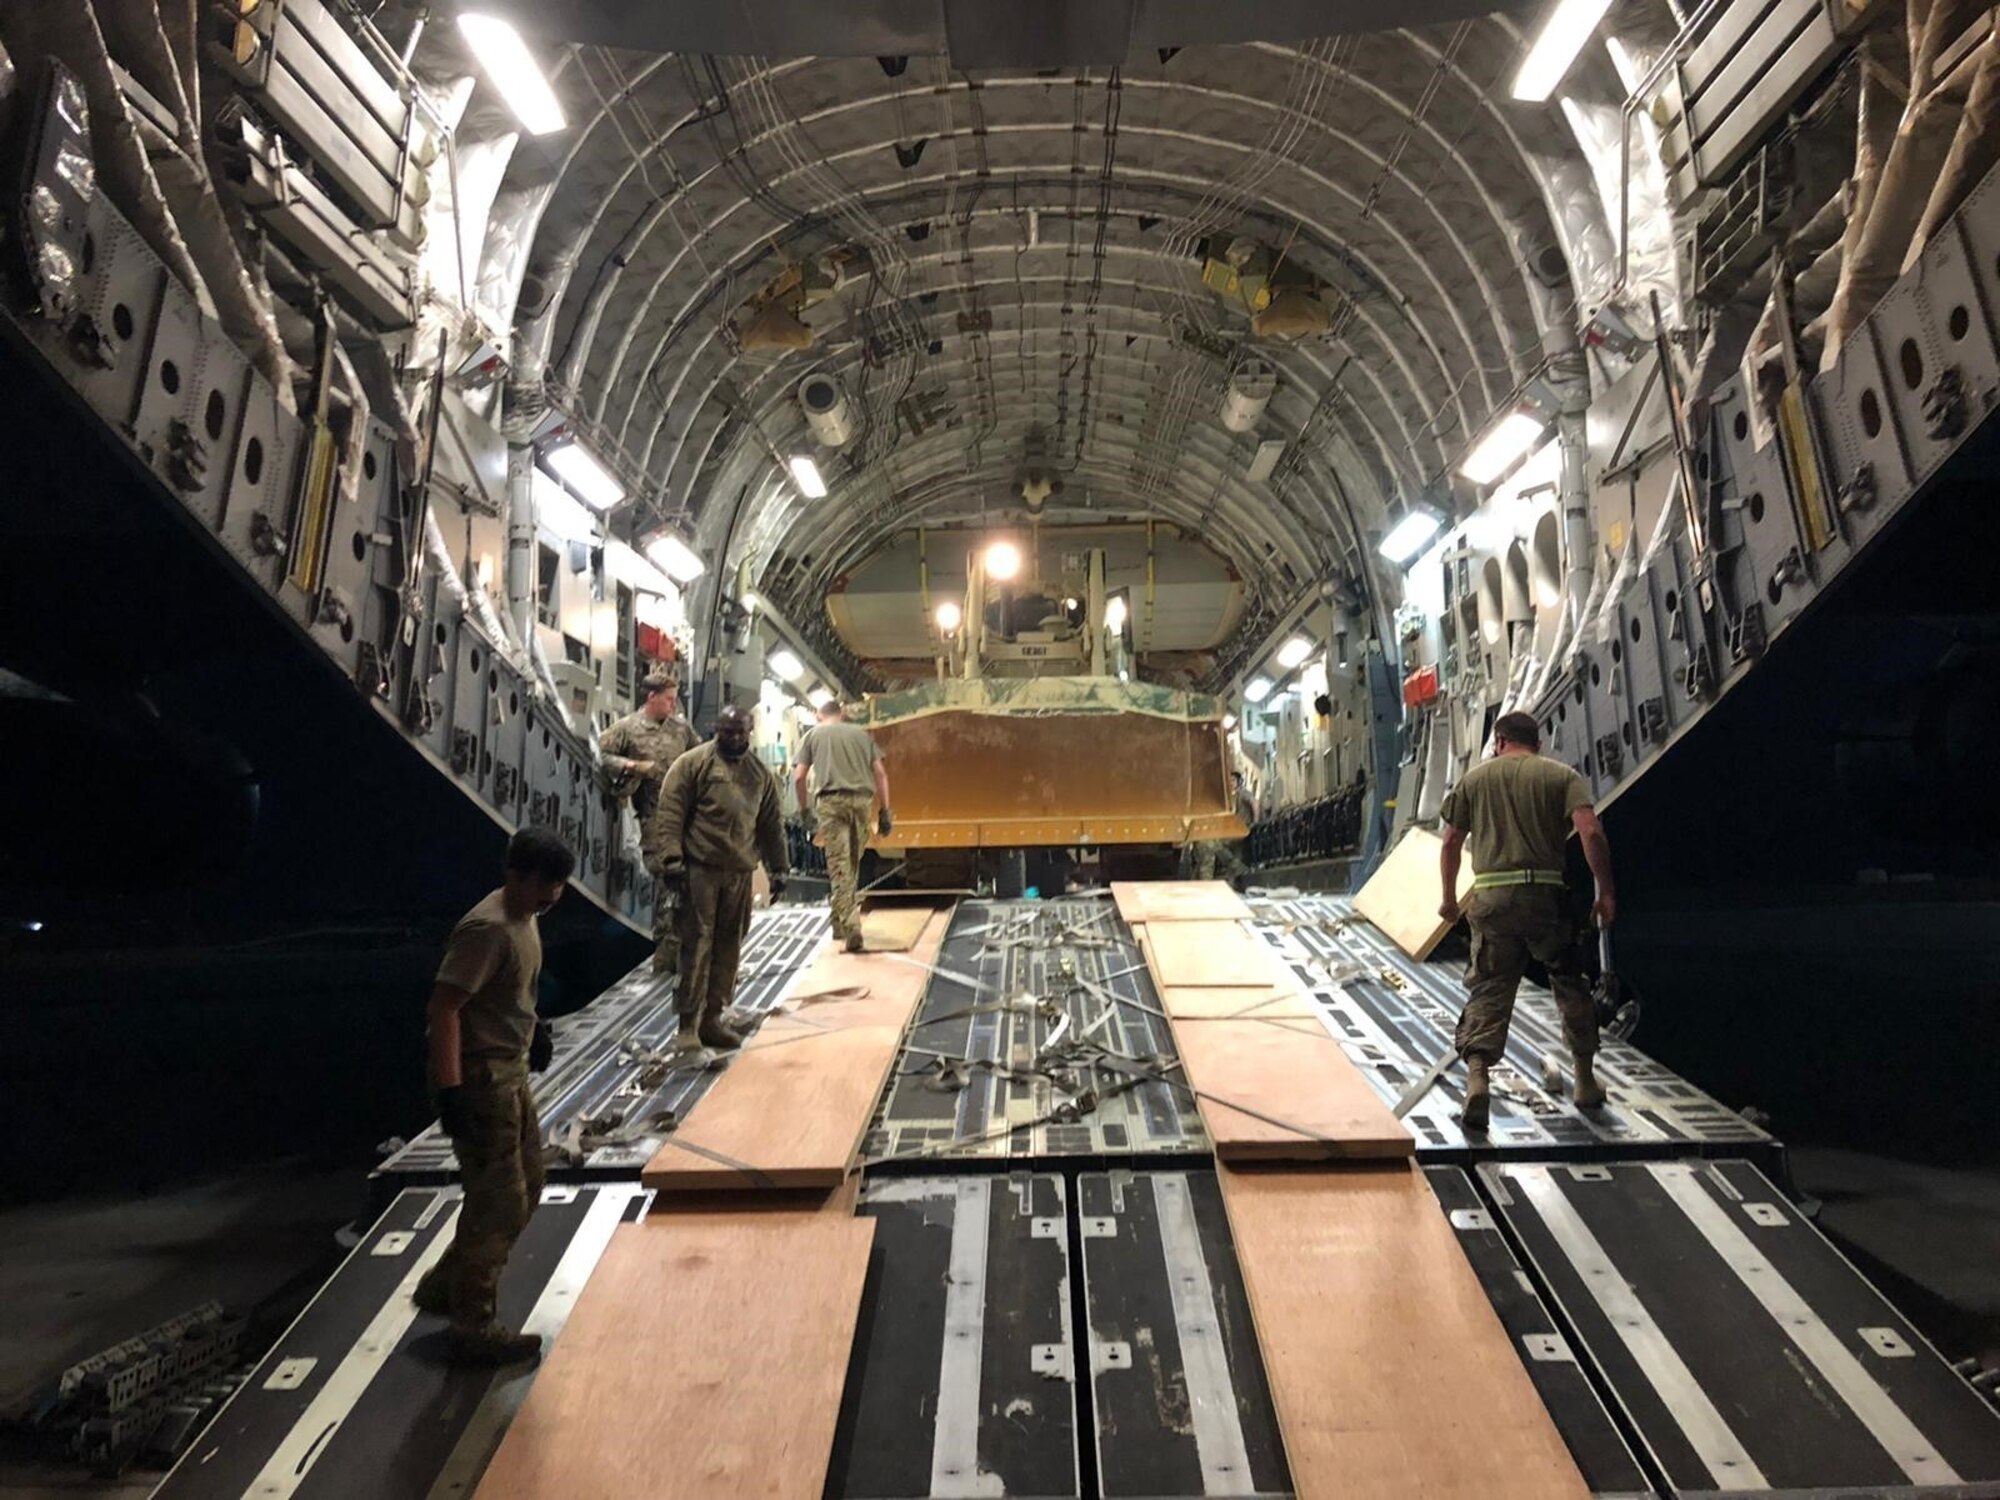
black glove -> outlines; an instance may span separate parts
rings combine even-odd
[[[885,806],[879,810],[877,822],[878,836],[887,837],[893,829],[894,822],[891,810]]]
[[[657,876],[658,883],[663,891],[676,900],[685,894],[687,879],[687,871],[684,862],[677,860],[671,860],[662,864]]]
[[[529,1071],[538,1074],[546,1070],[553,1062],[554,1046],[552,1024],[544,1019],[538,1019],[535,1024],[528,1055]]]
[[[437,1089],[437,1097],[440,1123],[447,1135],[455,1139],[463,1139],[471,1133],[472,1122],[470,1102],[463,1087],[456,1085]]]
[[[787,876],[780,874],[769,877],[769,886],[770,898],[774,902],[782,896],[787,888]]]

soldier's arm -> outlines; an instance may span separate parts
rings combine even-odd
[[[661,864],[678,863],[684,859],[683,845],[689,802],[693,792],[693,764],[689,753],[678,758],[665,777],[658,802],[648,829],[649,839]]]
[[[461,1036],[460,1013],[470,997],[466,991],[450,984],[436,983],[427,1007],[429,1075],[433,1086],[439,1090],[461,1085]]]
[[[878,748],[873,761],[872,771],[878,809],[886,811],[891,808],[890,788],[885,759]]]
[[[768,874],[774,877],[782,877],[789,873],[788,859],[776,773],[766,776],[763,794],[759,804],[756,829],[757,840],[762,860]]]
[[[631,768],[634,759],[629,755],[631,747],[626,729],[621,722],[607,727],[600,736],[599,745],[601,755],[605,768],[615,775],[622,774]]]
[[[1440,917],[1455,923],[1460,913],[1457,891],[1463,847],[1467,837],[1466,831],[1448,823],[1444,828],[1440,857],[1440,869],[1443,897],[1439,910]]]
[[[809,730],[801,740],[793,774],[793,779],[797,805],[802,813],[810,811],[810,804],[808,800],[808,784],[813,752],[813,737]]]
[[[1608,927],[1614,922],[1616,913],[1616,896],[1608,838],[1592,805],[1575,807],[1571,813],[1572,824],[1582,846],[1587,863],[1595,880],[1596,892],[1593,914],[1599,925]]]

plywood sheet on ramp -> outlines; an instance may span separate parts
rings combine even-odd
[[[1220,1167],[1228,1215],[1299,1500],[1585,1500],[1589,1493],[1423,1176],[1412,1164],[1319,1168]]]
[[[1241,896],[1222,881],[1114,881],[1110,888],[1119,913],[1129,924],[1151,921],[1186,920],[1237,920],[1253,915]]]
[[[632,1500],[713,1500],[719,1496],[757,1496],[780,1500],[817,1500],[822,1495],[874,1232],[874,1222],[833,1211],[679,1214],[619,1228],[594,1271],[477,1489],[477,1500]]]
[[[1236,987],[1173,986],[1160,989],[1161,1006],[1172,1021],[1250,1019],[1265,1021],[1315,1019],[1319,1012],[1312,999],[1294,986],[1280,984]]]
[[[1176,1045],[1218,1158],[1231,1161],[1407,1158],[1414,1153],[1414,1138],[1371,1088],[1318,1019],[1177,1019],[1172,1022]]]
[[[1144,943],[1159,986],[1211,986],[1242,987],[1274,983],[1281,977],[1277,961],[1267,944],[1233,920],[1164,920],[1152,919],[1145,926]]]
[[[1355,896],[1355,910],[1387,935],[1403,951],[1420,960],[1428,957],[1452,926],[1438,915],[1441,893],[1441,837],[1425,829],[1411,828]],[[1457,888],[1461,903],[1472,887],[1473,872],[1469,858],[1462,860]]]
[[[868,909],[861,913],[860,920],[865,949],[869,952],[907,952],[918,942],[934,914],[931,910],[921,906],[894,906]]]
[[[664,1193],[834,1186],[847,1175],[909,1020],[921,996],[952,915],[947,910],[928,913],[922,934],[908,954],[849,955],[830,946],[794,983],[778,1013],[765,1022],[691,1114],[666,1141],[640,1175],[644,1184]]]

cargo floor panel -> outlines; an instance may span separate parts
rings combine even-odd
[[[1213,1171],[1083,1173],[1077,1184],[1099,1493],[1105,1497],[1289,1496],[1292,1491],[1281,1438]]]
[[[1477,1169],[1485,1187],[1546,1292],[1678,1496],[1751,1493],[2000,1494],[2000,1416],[1958,1376],[1750,1163],[1690,1161],[1601,1164],[1498,1162]]]
[[[1568,1087],[1570,1062],[1552,996],[1544,987],[1521,984],[1503,1064],[1493,1071],[1492,1124],[1485,1138],[1468,1141],[1459,1124],[1464,1070],[1450,1069],[1405,1117],[1426,1160],[1457,1160],[1490,1155],[1607,1158],[1696,1154],[1753,1157],[1775,1167],[1778,1146],[1765,1132],[1629,1044],[1607,1037],[1597,1058],[1597,1071],[1611,1098],[1604,1110],[1584,1113],[1543,1085],[1543,1058],[1555,1060]],[[1347,896],[1314,895],[1253,900],[1256,928],[1322,1008],[1333,1032],[1380,1097],[1393,1102],[1451,1048],[1457,1017],[1467,998],[1456,966],[1413,961],[1355,911]]]
[[[1185,1090],[1155,1079],[1133,1084],[1133,1073],[1108,1066],[1095,1049],[1146,1068],[1173,1062],[1172,1036],[1135,940],[1108,899],[1099,899],[963,902],[958,909],[933,976],[864,1147],[864,1157],[876,1161],[1115,1156],[1196,1152],[1207,1148],[1198,1114]]]
[[[1533,1384],[1593,1493],[1599,1496],[1651,1496],[1654,1492],[1639,1462],[1602,1402],[1589,1376],[1519,1264],[1470,1177],[1458,1166],[1436,1166],[1426,1169],[1426,1178],[1458,1235],[1459,1243],[1523,1362]]]
[[[875,1247],[827,1494],[852,1500],[908,1500],[937,1495],[999,1495],[1054,1500],[1082,1494],[1077,1457],[1077,1420],[1070,1325],[1068,1213],[1063,1179],[1052,1174],[880,1179],[865,1186],[858,1212],[876,1221]]]
[[[415,1312],[408,1290],[449,1245],[461,1202],[456,1188],[410,1188],[402,1191],[156,1490],[159,1500],[288,1500],[469,1494],[520,1404],[533,1373],[457,1369],[445,1362],[444,1321]],[[550,1186],[510,1259],[500,1286],[500,1318],[553,1341],[617,1225],[640,1216],[647,1196],[634,1185]]]

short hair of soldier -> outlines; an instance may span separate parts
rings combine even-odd
[[[1532,715],[1522,712],[1511,712],[1500,717],[1494,725],[1493,734],[1496,740],[1501,739],[1532,750],[1540,750],[1540,725]]]
[[[576,860],[574,852],[558,834],[544,827],[525,827],[514,834],[509,843],[506,859],[507,870],[550,882],[566,881],[574,871]]]
[[[829,721],[844,718],[844,705],[838,697],[829,699],[817,708],[817,717],[823,721]]]

